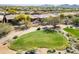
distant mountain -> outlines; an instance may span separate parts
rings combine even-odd
[[[44,4],[45,5],[41,5],[39,6],[48,7],[55,7],[66,8],[79,8],[79,5],[74,4],[72,5],[67,4],[57,5],[56,7],[56,5]]]
[[[69,8],[79,8],[79,5],[73,4],[74,5],[64,4],[63,5],[59,5],[58,7]]]
[[[39,6],[48,7],[54,7],[54,5],[46,4],[41,5]]]
[[[70,4],[66,4],[56,5],[58,6],[51,4],[53,5],[49,4],[41,4],[43,5],[37,4],[0,4],[0,6],[35,6],[48,7],[55,7],[68,8],[79,8],[79,5],[75,4],[71,5]]]

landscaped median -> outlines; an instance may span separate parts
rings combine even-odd
[[[11,42],[10,47],[8,48],[10,48],[17,51],[20,50],[27,50],[31,49],[42,48],[55,49],[64,49],[69,46],[68,43],[68,42],[64,36],[62,34],[58,33],[55,31],[50,32],[42,30],[40,30],[26,34],[22,35],[22,36],[17,38],[15,41]]]

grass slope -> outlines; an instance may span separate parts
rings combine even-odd
[[[52,32],[40,31],[37,31],[33,32],[23,35],[15,40],[15,41],[11,43],[10,48],[16,50],[24,50],[28,49],[41,48],[49,48],[54,49],[52,48],[59,49],[63,49],[68,46],[68,41],[64,38],[66,37],[64,37],[60,34],[59,34],[56,32]]]
[[[78,38],[79,38],[79,29],[76,29],[68,28],[63,29],[68,32],[72,35]]]

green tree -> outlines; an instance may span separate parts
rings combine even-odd
[[[65,17],[65,15],[63,14],[61,14],[59,15],[60,19],[64,19]]]
[[[13,28],[10,24],[4,23],[0,23],[0,38],[5,35],[9,33],[9,32],[13,30]]]
[[[74,16],[72,15],[66,15],[65,21],[64,21],[66,25],[71,24],[74,18]]]
[[[66,18],[64,14],[60,14],[59,17],[60,20],[59,20],[62,24],[65,18]]]
[[[79,26],[79,17],[75,17],[73,20],[73,24]]]
[[[59,18],[58,17],[54,17],[50,16],[46,19],[49,19],[47,20],[50,25],[53,25],[54,28],[56,28],[56,25],[59,24]]]

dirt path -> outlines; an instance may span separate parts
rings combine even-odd
[[[46,48],[39,48],[36,50],[36,54],[47,54],[48,49]]]
[[[27,33],[35,31],[37,28],[38,27],[33,27],[27,30],[21,31],[13,31],[11,32],[6,36],[0,39],[0,54],[15,54],[16,52],[12,50],[11,51],[8,47],[8,45],[3,45],[6,44],[7,44],[10,39],[11,41],[14,36],[20,36]]]
[[[6,46],[8,45],[1,45],[0,43],[0,54],[16,54],[16,52],[12,50],[11,50]]]

